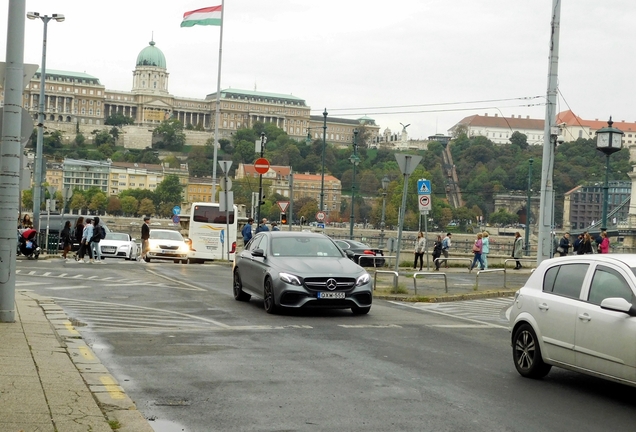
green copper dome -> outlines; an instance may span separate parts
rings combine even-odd
[[[136,65],[139,66],[154,66],[166,69],[166,62],[165,57],[163,53],[159,48],[155,47],[155,42],[151,41],[148,47],[145,47],[139,54],[137,58]]]

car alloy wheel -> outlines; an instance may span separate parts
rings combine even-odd
[[[266,312],[270,314],[276,313],[277,309],[275,304],[275,300],[272,281],[268,276],[264,283],[264,307]]]
[[[529,324],[522,324],[515,332],[513,340],[513,359],[517,370],[522,376],[530,378],[540,378],[545,377],[549,372],[552,367],[543,361],[539,344],[535,332]]]
[[[233,293],[235,300],[240,301],[246,301],[250,300],[251,296],[242,290],[242,283],[238,269],[234,271],[233,284]]]

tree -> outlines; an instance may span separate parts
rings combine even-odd
[[[88,208],[90,210],[99,214],[103,213],[106,209],[107,204],[108,200],[107,196],[102,192],[98,192],[93,195]]]
[[[507,212],[506,210],[502,208],[498,212],[490,214],[489,221],[491,224],[495,224],[508,225],[517,223],[519,219],[518,215]]]
[[[164,204],[170,204],[177,205],[181,203],[182,197],[182,191],[183,187],[180,183],[178,176],[174,175],[168,175],[157,187],[155,192],[156,196],[156,201],[159,205]]]
[[[122,211],[122,209],[121,202],[119,198],[115,196],[110,196],[108,202],[106,210],[108,214],[117,215],[121,215]]]
[[[23,190],[22,193],[22,205],[25,211],[26,210],[32,210],[33,208],[33,192],[32,188],[27,190]]]
[[[183,131],[183,124],[178,120],[173,118],[163,121],[153,132],[153,147],[174,151],[182,151],[186,137]]]
[[[141,201],[138,208],[138,213],[144,215],[149,216],[154,214],[155,212],[155,207],[153,201],[147,198],[145,198],[141,200]]]
[[[87,202],[84,196],[81,192],[76,190],[74,192],[69,205],[69,208],[73,210],[81,211],[87,207]]]
[[[124,125],[129,125],[134,124],[134,119],[131,117],[125,116],[122,114],[117,113],[106,118],[105,122],[104,123],[105,125],[116,126],[120,127]]]
[[[127,196],[121,199],[121,205],[124,215],[129,216],[134,216],[137,214],[137,210],[139,205],[137,200],[131,196]]]

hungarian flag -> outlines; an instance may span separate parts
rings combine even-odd
[[[197,25],[214,25],[219,26],[222,24],[221,19],[222,6],[216,6],[198,9],[193,11],[185,12],[183,16],[183,20],[180,26],[183,27],[191,27]]]

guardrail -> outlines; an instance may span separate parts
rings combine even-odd
[[[468,262],[468,264],[467,268],[470,269],[471,263],[472,265],[473,259],[471,258],[463,257],[459,257],[453,258],[451,257],[447,258],[441,257],[435,259],[434,262],[437,261],[463,261]]]
[[[509,259],[504,260],[504,269],[507,269],[507,263],[510,262],[522,261],[527,262],[536,262],[536,259],[522,258],[517,259],[513,258]],[[505,272],[504,275],[504,288],[507,288],[506,281],[506,276],[507,272]],[[531,270],[534,271],[534,269]]]
[[[392,256],[378,255],[374,256],[370,255],[360,255],[358,259],[358,264],[362,266],[363,266],[362,262],[368,260],[372,260],[373,262],[373,266],[374,268],[381,267],[376,265],[376,261],[381,259],[386,261],[385,262],[385,266],[388,261],[388,259],[392,258],[396,258],[396,256]]]
[[[445,289],[445,293],[448,293],[447,275],[445,273],[429,272],[416,272],[413,274],[414,292],[416,296],[417,294],[417,276],[422,276],[443,277],[444,279]]]
[[[503,272],[504,274],[504,288],[506,288],[506,269],[505,267],[502,269],[489,269],[481,270],[477,271],[476,276],[476,281],[475,290],[478,290],[479,284],[479,277],[481,273],[486,273]]]
[[[388,274],[392,274],[393,276],[393,289],[396,290],[397,288],[397,284],[399,277],[399,273],[395,271],[381,270],[376,270],[374,273],[374,279],[373,288],[374,292],[376,290],[377,280],[377,274],[379,273]]]

